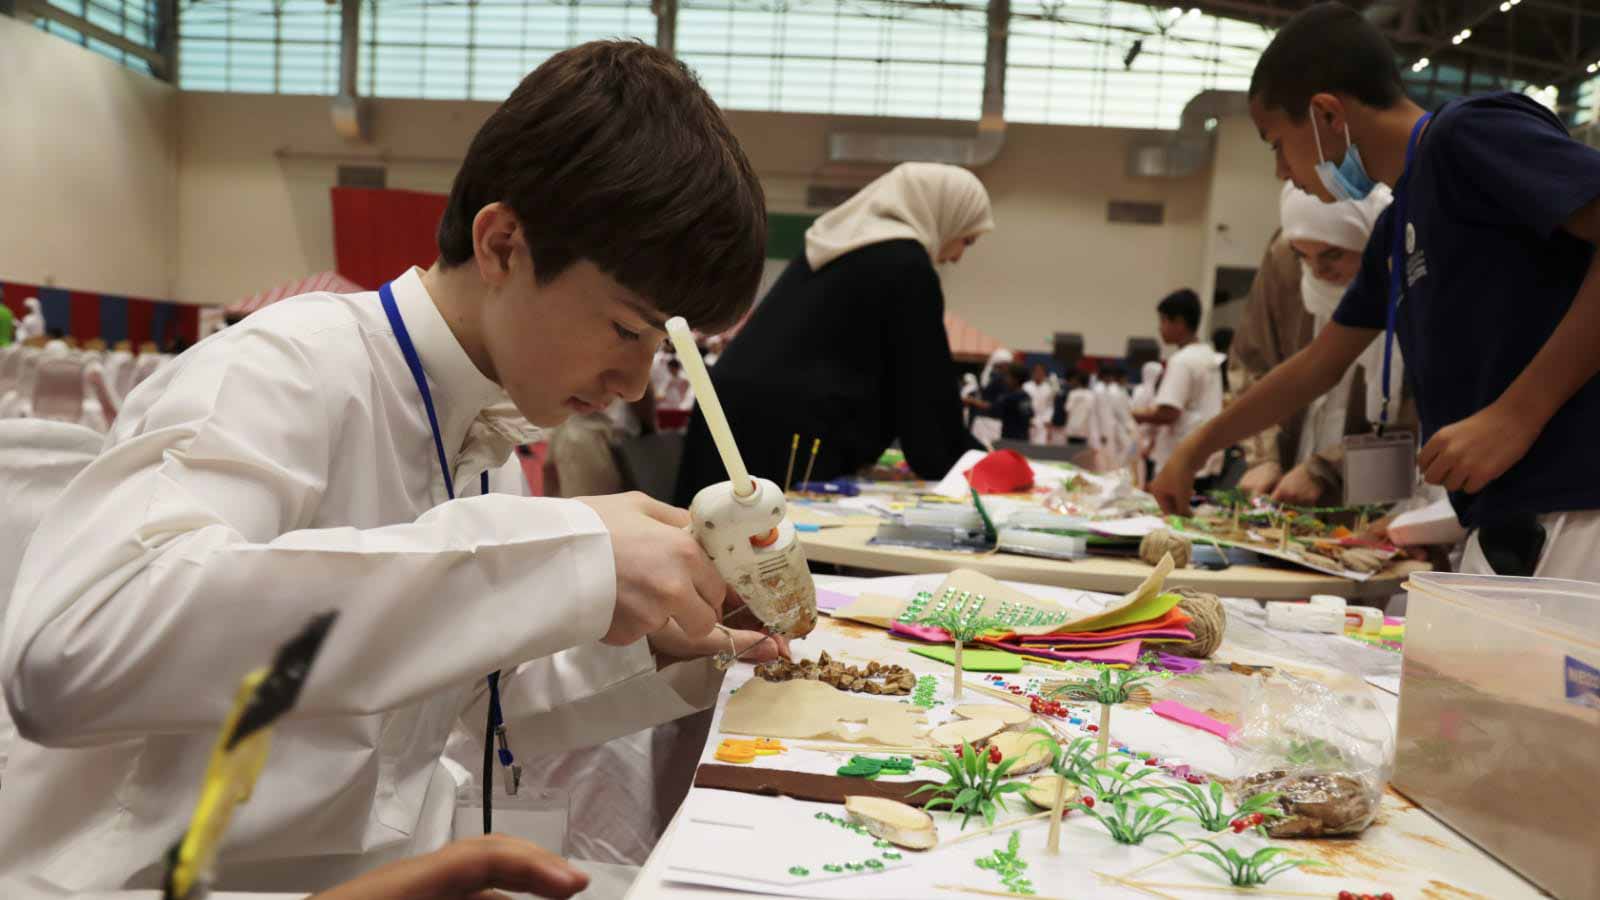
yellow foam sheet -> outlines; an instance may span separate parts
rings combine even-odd
[[[816,681],[799,680],[771,683],[755,677],[735,692],[725,707],[720,727],[723,733],[795,739],[832,739],[844,742],[900,747],[928,745],[926,714],[920,707],[899,703],[897,698],[848,693]]]
[[[1058,632],[1083,632],[1103,630],[1159,618],[1171,610],[1182,599],[1174,595],[1163,595],[1162,590],[1166,578],[1174,569],[1174,562],[1169,553],[1142,583],[1118,602],[1098,613],[1087,614],[1055,626],[1044,625],[1019,628],[1015,631],[1021,635],[1040,635]]]

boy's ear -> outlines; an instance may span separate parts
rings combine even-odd
[[[474,257],[481,278],[488,284],[499,285],[508,277],[511,269],[512,258],[522,243],[520,223],[509,207],[502,203],[497,202],[487,205],[479,210],[473,221],[473,235]]]
[[[1347,121],[1348,111],[1345,99],[1335,93],[1315,93],[1311,98],[1312,114],[1316,116],[1319,129],[1333,128],[1342,133]]]

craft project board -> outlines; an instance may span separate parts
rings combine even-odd
[[[1389,890],[1397,896],[1453,896],[1467,889],[1502,900],[1539,897],[1537,891],[1424,814],[1390,794],[1379,823],[1356,844],[1337,840],[1324,855],[1315,841],[1295,844],[1295,849],[1340,865],[1339,876],[1294,874],[1272,884],[1284,890],[1332,894],[1345,887]],[[1004,847],[1007,835],[994,835],[948,847],[948,840],[961,833],[941,816],[941,848],[914,859],[906,851],[908,866],[871,875],[794,886],[752,883],[746,879],[677,869],[679,836],[686,835],[685,846],[705,842],[686,825],[691,807],[686,804],[636,881],[628,900],[726,900],[739,896],[797,896],[844,900],[923,900],[972,896],[938,890],[936,884],[956,884],[1000,891],[999,879],[973,865],[973,860]],[[1097,879],[1092,872],[1123,873],[1168,854],[1168,841],[1130,848],[1114,844],[1099,825],[1076,813],[1065,823],[1062,856],[1051,859],[1042,850],[1046,828],[1042,820],[1022,828],[1022,855],[1031,864],[1027,873],[1042,896],[1122,900],[1148,896]],[[1234,771],[1232,755],[1221,741],[1143,710],[1127,715],[1116,711],[1113,736],[1132,747],[1177,755],[1196,767],[1224,774]],[[812,637],[796,643],[796,652],[812,659],[822,650],[855,665],[870,659],[905,665],[917,674],[949,675],[949,667],[912,655],[882,632],[843,628],[825,620]],[[758,758],[753,766],[831,773],[853,753],[802,750],[807,741],[786,740],[788,753]],[[864,587],[889,595],[927,584],[927,576],[861,581],[847,587],[848,579],[824,578],[827,588],[847,593]],[[1219,884],[1218,874],[1189,860],[1156,869],[1149,878],[1164,882]],[[715,717],[720,720],[731,691],[750,677],[751,667],[740,665],[729,673]],[[701,761],[712,763],[715,746],[724,738],[715,719]],[[920,768],[910,776],[879,776],[883,779],[919,780],[932,771]],[[776,798],[749,797],[758,804],[794,803]],[[942,721],[949,704],[930,713],[930,721]],[[1046,678],[1060,678],[1059,673],[1029,668]],[[1070,592],[1061,591],[1054,599],[1071,602]],[[1033,812],[1016,804],[1012,813]],[[988,702],[975,695],[965,702]],[[948,693],[948,677],[940,689]]]
[[[1214,536],[1204,532],[1197,532],[1173,528],[1173,533],[1190,540],[1199,545],[1214,543],[1226,547],[1236,547],[1267,557],[1294,564],[1310,570],[1363,583],[1373,577],[1373,573],[1356,572],[1337,565],[1327,565],[1290,552],[1280,551],[1277,543],[1266,539],[1259,541],[1242,541]]]

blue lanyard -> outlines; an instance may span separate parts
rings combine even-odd
[[[453,480],[430,390],[421,361],[397,307],[389,282],[379,288],[380,299],[398,345],[418,389],[430,426],[440,468],[448,499],[455,499]],[[485,752],[487,758],[496,736],[502,741],[498,753],[501,764],[509,769],[514,761],[503,735],[503,715],[500,703],[499,686],[500,671],[496,670],[487,677],[490,697]],[[489,802],[489,772],[486,762],[484,774],[484,832],[491,832],[491,808]],[[489,494],[489,476],[487,470],[480,475],[481,494]],[[515,791],[514,785],[508,784],[508,790]]]
[[[1381,387],[1382,403],[1377,431],[1381,435],[1386,425],[1391,396],[1391,379],[1393,344],[1396,328],[1398,307],[1403,290],[1403,282],[1406,258],[1405,236],[1406,232],[1406,193],[1397,188],[1394,195],[1391,223],[1393,246],[1390,264],[1389,291]],[[1402,176],[1409,174],[1414,177],[1413,162],[1417,143],[1423,128],[1431,117],[1432,113],[1424,113],[1414,125],[1409,137]]]

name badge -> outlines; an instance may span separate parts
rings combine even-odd
[[[1382,435],[1372,434],[1348,436],[1344,440],[1344,501],[1348,506],[1396,502],[1412,497],[1418,477],[1416,462],[1417,451],[1415,434],[1411,432],[1391,431]]]

